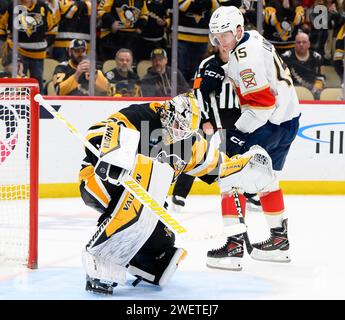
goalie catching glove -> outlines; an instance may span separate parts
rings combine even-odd
[[[236,188],[243,192],[252,193],[265,192],[267,187],[271,185],[276,179],[276,177],[272,167],[272,160],[266,151],[258,145],[251,147],[249,151],[241,155],[234,156],[228,161],[221,165],[219,176],[219,186],[222,192],[229,192],[232,188]]]

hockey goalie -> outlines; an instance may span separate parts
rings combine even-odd
[[[80,191],[84,203],[100,212],[97,228],[83,251],[83,265],[86,272],[86,290],[98,293],[112,294],[114,286],[125,284],[127,272],[136,277],[133,286],[143,280],[154,285],[163,286],[167,283],[186,254],[185,249],[175,247],[175,234],[119,183],[125,176],[132,176],[160,205],[164,205],[170,185],[181,172],[198,177],[207,183],[211,183],[219,179],[222,190],[236,187],[248,192],[259,192],[274,179],[268,155],[262,148],[253,148],[246,153],[230,159],[218,149],[217,138],[212,139],[209,143],[196,132],[199,127],[200,114],[196,97],[189,91],[163,103],[134,104],[117,112],[104,121],[95,124],[88,131],[86,139],[100,151],[98,158],[87,149],[80,173]],[[263,164],[258,160],[261,156],[268,160]]]

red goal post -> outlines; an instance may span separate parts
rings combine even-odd
[[[34,97],[39,91],[38,82],[34,79],[0,79],[0,265],[9,263],[22,264],[33,269],[37,268],[38,230],[38,182],[39,120],[39,105],[35,102]]]

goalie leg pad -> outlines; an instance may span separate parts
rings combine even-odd
[[[87,245],[83,260],[83,264],[86,272],[90,277],[105,280],[117,282],[123,284],[125,280],[122,274],[118,274],[120,268],[125,268],[133,257],[145,243],[149,238],[157,225],[158,219],[150,210],[146,208],[128,192],[125,191],[120,198],[112,214],[101,223]],[[160,205],[163,205],[169,189],[173,175],[172,169],[166,165],[147,158],[146,162],[138,163],[133,175],[142,186],[147,189]],[[147,171],[147,165],[151,165],[149,173]]]
[[[128,272],[137,277],[141,278],[145,281],[155,285],[165,286],[175,272],[179,264],[185,257],[187,253],[185,249],[173,247],[163,252],[159,256],[151,255],[137,255],[131,262],[128,268]]]

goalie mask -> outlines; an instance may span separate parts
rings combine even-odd
[[[188,92],[177,96],[172,99],[165,102],[161,111],[161,120],[163,127],[163,141],[166,145],[174,143],[189,138],[199,128],[200,118],[200,113],[197,100],[192,92]]]
[[[210,41],[213,46],[219,46],[220,44],[217,38],[217,34],[231,31],[236,38],[236,42],[242,40],[237,38],[236,33],[237,35],[237,27],[240,26],[244,31],[244,20],[242,12],[236,7],[232,6],[221,6],[213,12],[209,24],[210,33],[209,35]]]

